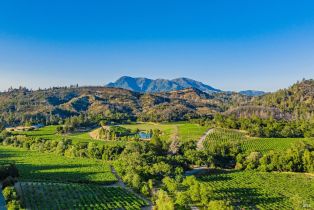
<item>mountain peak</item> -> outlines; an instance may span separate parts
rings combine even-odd
[[[191,79],[183,77],[174,79],[173,80],[163,79],[154,79],[156,80],[140,77],[136,78],[127,76],[122,76],[124,77],[119,78],[116,82],[107,84],[106,86],[109,87],[114,87],[128,89],[133,91],[142,92],[164,92],[176,90],[180,90],[188,88],[195,88],[207,93],[220,92],[222,91],[218,89],[217,89],[198,81]]]

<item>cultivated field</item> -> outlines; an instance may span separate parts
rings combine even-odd
[[[65,182],[95,183],[108,184],[117,181],[116,177],[111,172],[110,165],[104,162],[92,159],[80,158],[69,158],[49,153],[44,153],[6,146],[0,145],[0,163],[11,162],[15,162],[20,173],[20,180],[42,181]]]
[[[222,200],[230,200],[234,206],[239,207],[236,209],[307,209],[302,206],[314,206],[314,176],[297,173],[258,172],[252,171],[225,171],[199,177],[199,179],[211,186],[213,190],[213,199]]]
[[[234,143],[239,143],[244,151],[250,152],[251,151],[258,151],[262,153],[265,153],[271,150],[277,151],[281,151],[289,148],[295,143],[299,141],[307,141],[310,139],[302,138],[254,138],[246,136],[246,134],[242,132],[234,130],[222,129],[215,129],[214,132],[210,133],[207,137],[204,143],[205,148],[211,147],[212,145],[229,142]]]
[[[143,200],[132,193],[118,187],[107,187],[83,184],[70,184],[48,183],[21,182],[20,186],[25,207],[29,209],[52,210],[60,209],[73,210],[93,210],[102,209],[106,210],[113,209],[120,209],[135,210],[147,205],[147,203]]]

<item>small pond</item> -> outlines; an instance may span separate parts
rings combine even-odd
[[[150,133],[140,132],[138,134],[141,139],[150,139],[151,138],[151,134]]]

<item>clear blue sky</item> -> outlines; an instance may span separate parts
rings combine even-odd
[[[0,91],[11,86],[16,87],[20,85],[32,88],[77,84],[82,85],[102,85],[114,80],[123,75],[140,76],[151,78],[166,78],[187,77],[198,80],[224,90],[258,89],[270,91],[286,87],[303,78],[314,78],[314,1],[310,0],[293,1],[287,0],[228,1],[224,0],[170,1],[156,0],[111,0],[87,1],[57,0],[53,1],[9,0],[0,2]]]

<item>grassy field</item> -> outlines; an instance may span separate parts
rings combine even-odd
[[[6,146],[0,146],[0,163],[11,162],[15,162],[20,173],[20,179],[22,180],[43,181],[41,180],[60,182],[82,182],[106,184],[117,181],[116,177],[111,172],[110,166],[103,161],[81,158],[69,158],[49,153],[44,153]]]
[[[134,130],[134,129],[138,129],[141,131],[146,131],[157,129],[161,130],[163,134],[161,138],[165,140],[171,140],[174,138],[178,138],[180,142],[181,141],[197,141],[208,129],[208,127],[204,126],[200,126],[200,125],[187,122],[165,123],[152,123],[149,122],[145,123],[141,123],[125,125],[122,125],[123,127]]]
[[[57,209],[78,210],[91,210],[102,209],[106,210],[113,209],[124,209],[135,210],[147,205],[146,202],[135,195],[121,188],[115,187],[106,187],[91,185],[50,183],[28,183],[22,182],[20,186],[21,186],[22,195],[24,203],[27,209],[53,210]]]
[[[180,141],[197,141],[209,128],[204,126],[199,126],[198,124],[194,124],[186,122],[168,123],[152,123],[148,122],[146,123],[141,123],[122,125],[120,126],[133,130],[138,129],[141,131],[147,131],[157,129],[161,130],[162,134],[161,138],[164,140],[170,141],[176,138]],[[78,133],[64,135],[58,134],[56,130],[57,126],[47,126],[37,130],[31,131],[16,131],[12,133],[15,135],[24,135],[30,137],[40,137],[45,139],[54,140],[61,140],[64,138],[71,139],[74,143],[81,142],[94,142],[100,144],[106,144],[111,142],[106,141],[96,140],[90,137],[89,133],[90,131]]]
[[[199,179],[211,186],[213,190],[213,195],[212,199],[223,200],[230,200],[234,206],[239,207],[236,209],[303,209],[302,205],[310,205],[314,208],[314,176],[304,174],[290,173],[278,173],[274,172],[270,173],[265,172],[243,171],[245,172],[235,171],[232,171],[224,173],[212,173],[214,174],[199,177]]]
[[[70,139],[75,143],[81,143],[86,142],[84,143],[93,142],[100,144],[103,144],[107,142],[96,140],[94,139],[89,136],[89,131],[78,133],[63,135],[57,133],[57,126],[51,125],[53,126],[48,126],[32,131],[14,131],[13,134],[16,135],[24,135],[30,137],[40,137],[45,139],[54,140],[61,140],[64,138]]]
[[[215,131],[209,134],[206,139],[204,143],[204,148],[209,147],[216,144],[230,142],[235,142],[240,144],[243,150],[248,152],[253,151],[258,151],[262,153],[265,153],[271,150],[278,151],[285,150],[289,148],[295,143],[299,141],[307,141],[310,139],[302,138],[254,138],[246,136],[245,133],[238,131],[234,130],[222,129],[215,129]]]

